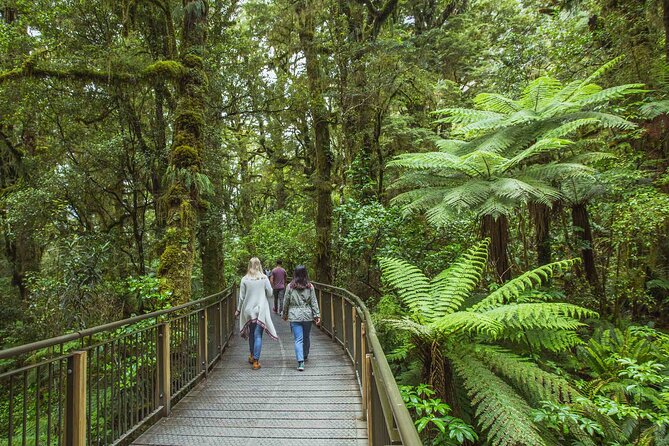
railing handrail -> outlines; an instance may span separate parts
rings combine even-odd
[[[371,316],[367,307],[364,303],[358,296],[343,288],[317,282],[312,282],[317,286],[331,289],[348,296],[362,312],[364,316],[366,332],[371,345],[371,350],[377,360],[381,381],[391,404],[391,407],[400,437],[404,445],[421,445],[422,443],[417,431],[413,420],[404,402],[395,379],[377,335]]]
[[[195,306],[207,303],[215,298],[225,294],[231,290],[233,286],[229,286],[221,291],[203,298],[166,309],[156,311],[89,328],[72,333],[62,335],[14,347],[0,351],[0,360],[11,358],[33,351],[42,349],[69,342],[74,341],[106,331],[112,330],[124,326],[131,325],[144,320],[158,317]]]

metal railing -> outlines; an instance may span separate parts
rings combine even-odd
[[[65,445],[70,446],[126,444],[154,421],[170,413],[170,407],[204,377],[220,358],[234,330],[234,313],[236,306],[234,289],[230,288],[217,294],[179,306],[38,342],[0,351],[0,446]]]
[[[321,329],[342,346],[353,364],[361,387],[363,410],[366,415],[369,445],[377,446],[401,444],[408,446],[420,446],[422,443],[410,414],[403,401],[400,392],[379,341],[368,309],[359,297],[344,289],[324,284],[314,283],[316,289],[321,311]]]

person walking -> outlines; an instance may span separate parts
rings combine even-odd
[[[249,262],[246,275],[241,279],[238,303],[235,316],[240,318],[240,333],[243,338],[248,338],[250,353],[248,359],[254,370],[262,368],[259,361],[262,346],[262,336],[264,331],[274,340],[279,339],[271,318],[268,300],[272,294],[272,289],[268,277],[264,274],[260,260],[254,256]]]
[[[275,267],[270,274],[270,282],[273,288],[274,304],[273,311],[278,314],[282,314],[283,310],[284,297],[285,293],[285,286],[287,278],[287,274],[285,270],[282,266],[282,261],[278,259]]]
[[[300,265],[295,268],[293,280],[288,285],[282,313],[283,319],[289,321],[294,338],[294,344],[296,359],[298,364],[297,371],[304,371],[304,364],[308,358],[310,347],[310,332],[313,320],[318,325],[320,325],[320,312],[314,288],[308,279],[308,273],[305,266]]]

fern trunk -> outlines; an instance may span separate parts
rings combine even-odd
[[[586,279],[597,293],[601,293],[601,288],[594,258],[593,243],[593,239],[589,216],[586,205],[583,203],[572,205],[571,209],[574,232],[579,241],[581,248],[581,256],[583,263],[583,269]]]
[[[489,248],[489,258],[491,263],[494,267],[499,281],[504,282],[511,279],[511,275],[510,264],[508,256],[509,230],[508,218],[502,214],[496,218],[490,215],[485,215],[482,223],[484,236],[489,237],[491,241]]]
[[[535,231],[535,243],[537,254],[537,265],[540,266],[551,263],[550,229],[550,219],[551,213],[549,207],[543,204],[530,204],[529,208]]]

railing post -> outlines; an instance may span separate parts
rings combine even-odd
[[[68,359],[67,374],[68,372],[67,383],[66,408],[65,443],[66,446],[86,446],[86,390],[87,368],[87,351],[76,351]]]
[[[373,430],[373,407],[371,394],[372,376],[372,354],[365,354],[365,377],[364,381],[367,382],[365,386],[366,390],[364,398],[366,409],[367,424],[368,442],[369,445],[374,445]]]
[[[225,320],[225,311],[223,310],[223,306],[224,302],[220,301],[218,305],[218,309],[219,331],[218,335],[219,339],[218,348],[221,355],[223,354],[224,346],[226,342],[227,328],[227,324]],[[226,300],[226,309],[227,307],[227,298]]]
[[[330,313],[331,325],[332,339],[335,343],[336,341],[336,330],[335,326],[334,305],[334,295],[331,291],[330,294]]]
[[[318,291],[318,298],[319,308],[322,314],[323,309],[322,302],[322,289],[319,288]],[[323,326],[321,323],[321,327]]]
[[[345,351],[346,351],[347,343],[346,345],[347,340],[346,336],[345,309],[345,300],[342,296],[341,299],[341,305],[342,323],[341,327],[342,335],[342,344]]]
[[[362,392],[363,396],[362,400],[363,412],[364,416],[367,417],[367,395],[368,391],[367,378],[367,352],[365,336],[366,336],[366,326],[365,322],[362,322],[361,325],[360,342],[361,354],[362,365],[361,363],[362,374],[361,378],[362,386]]]
[[[200,365],[200,370],[204,371],[205,377],[207,376],[208,372],[208,354],[207,323],[207,314],[206,308],[199,311],[198,318],[199,323],[198,336],[199,349],[198,350],[198,362]]]
[[[358,346],[357,337],[357,316],[356,307],[352,304],[351,313],[351,318],[352,340],[353,344],[352,347],[353,365],[357,372],[357,350]]]
[[[158,326],[157,353],[157,371],[158,375],[157,386],[157,400],[162,407],[161,416],[165,417],[168,416],[171,410],[171,377],[170,328],[169,323],[163,323]]]

